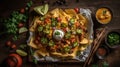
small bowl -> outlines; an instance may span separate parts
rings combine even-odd
[[[115,31],[111,31],[109,32],[108,32],[105,38],[105,43],[111,48],[116,48],[120,46],[120,32]],[[116,37],[116,41],[115,39]]]
[[[109,53],[109,48],[107,46],[103,45],[99,47],[96,52],[96,56],[100,59],[104,59]]]
[[[105,7],[100,7],[102,8],[97,9],[96,14],[96,16],[95,16],[98,22],[102,24],[108,24],[112,19],[112,12],[109,8]]]

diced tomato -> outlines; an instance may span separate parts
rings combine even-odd
[[[79,13],[79,8],[74,8],[75,12],[78,13]]]
[[[62,29],[64,30],[62,31],[67,32],[67,29],[65,28]]]
[[[72,38],[71,41],[72,43],[75,42],[75,38]]]
[[[79,27],[81,25],[79,24],[81,23],[77,22],[75,23],[76,27]]]
[[[62,19],[59,17],[57,17],[57,21],[60,22],[61,22]]]
[[[39,44],[39,41],[38,40],[34,40],[35,45],[36,44]]]
[[[49,17],[47,18],[45,18],[44,22],[46,23],[50,23],[51,21]]]

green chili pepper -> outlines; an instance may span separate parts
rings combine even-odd
[[[50,25],[46,25],[45,27],[48,31],[50,29]]]
[[[40,33],[43,29],[43,27],[41,26],[40,27],[39,25],[38,30]]]
[[[73,44],[73,48],[74,47],[78,46],[78,42],[74,42]]]
[[[50,40],[48,45],[50,46],[54,46],[56,44],[51,40]]]
[[[40,19],[42,22],[45,18],[44,17],[40,17]]]
[[[47,44],[48,42],[47,38],[43,37],[41,39],[41,43],[43,44]]]
[[[77,34],[81,34],[82,32],[82,30],[81,29],[77,29],[76,32]]]
[[[67,27],[67,24],[65,23],[61,23],[61,27]]]
[[[42,31],[46,34],[49,34],[50,32],[51,31],[46,29]]]
[[[71,33],[66,33],[65,38],[68,39],[71,37]]]
[[[73,18],[71,18],[70,21],[69,21],[72,26],[75,22],[75,19]]]
[[[69,52],[70,51],[70,47],[68,46],[63,48],[65,49],[64,50],[65,52]]]

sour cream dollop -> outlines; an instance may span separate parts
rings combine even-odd
[[[53,38],[57,40],[61,40],[64,36],[64,32],[61,30],[54,30],[53,34]]]

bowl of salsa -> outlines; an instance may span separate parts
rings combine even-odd
[[[108,47],[103,44],[99,47],[98,48],[96,52],[96,56],[100,59],[104,59],[109,53],[109,51]]]

